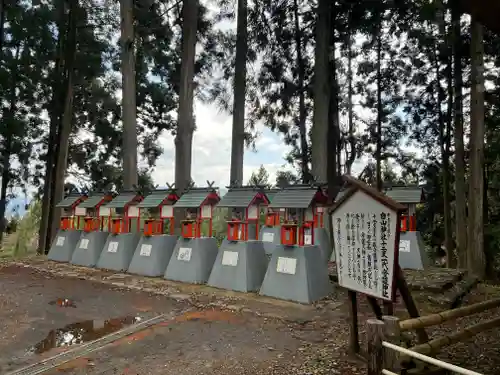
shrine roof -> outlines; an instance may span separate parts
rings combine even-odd
[[[60,208],[69,208],[79,202],[84,196],[85,198],[85,194],[75,193],[71,193],[65,197],[62,201],[55,205],[55,207]]]
[[[423,202],[424,196],[423,191],[420,187],[416,186],[402,186],[400,187],[394,187],[387,189],[384,193],[389,197],[395,200],[396,202],[404,204],[415,204]]]
[[[137,192],[133,191],[124,191],[118,195],[109,202],[105,203],[102,207],[113,208],[124,208],[129,204],[135,200],[138,195]]]
[[[265,189],[264,192],[271,203],[276,194],[280,191],[280,189],[274,188],[270,189]]]
[[[242,208],[247,207],[254,201],[257,196],[262,196],[262,199],[258,199],[258,204],[265,203],[267,204],[269,201],[266,195],[263,190],[257,187],[248,186],[250,187],[240,187],[230,188],[227,193],[223,196],[221,200],[218,204],[219,207],[236,208],[240,207]]]
[[[192,188],[185,192],[180,198],[174,205],[175,207],[184,208],[195,208],[200,207],[207,198],[211,195],[216,194],[217,196],[217,201],[221,200],[216,191],[216,188],[211,187],[209,188]]]
[[[143,208],[155,208],[161,205],[163,201],[173,195],[177,197],[174,202],[178,200],[178,198],[173,190],[169,189],[164,189],[160,190],[156,190],[152,192],[144,198],[144,200],[139,203],[136,207]]]
[[[104,199],[106,194],[102,193],[93,193],[89,196],[90,197],[78,205],[78,207],[85,208],[94,208]]]
[[[269,208],[292,208],[305,209],[311,206],[317,193],[318,193],[319,189],[320,188],[308,185],[292,185],[283,188],[276,193],[273,198]]]

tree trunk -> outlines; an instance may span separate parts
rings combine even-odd
[[[7,201],[6,202],[7,191],[10,175],[10,164],[11,144],[12,140],[10,138],[8,133],[4,140],[4,143],[2,155],[2,172],[1,179],[2,177],[0,200],[0,247],[1,249],[3,236],[6,226],[6,222],[4,218],[5,214]],[[4,33],[5,15],[5,7],[4,0],[0,0],[0,62],[2,62]],[[5,121],[5,117],[2,113],[3,121]],[[3,124],[4,128],[5,124]]]
[[[304,183],[310,183],[309,158],[309,148],[307,140],[307,131],[306,127],[307,111],[305,103],[305,89],[304,85],[305,77],[305,72],[302,42],[302,32],[300,26],[300,18],[298,1],[294,0],[294,16],[295,30],[296,58],[298,73],[299,105],[299,112],[298,127],[299,133],[301,154],[300,155],[302,179]]]
[[[5,0],[0,0],[0,55],[2,55],[3,47],[4,36],[5,16],[6,7],[5,6]]]
[[[182,14],[183,14],[182,37],[181,68],[178,119],[177,132],[175,140],[176,151],[175,154],[175,182],[177,189],[181,192],[189,186],[191,179],[192,143],[194,128],[193,108],[194,92],[194,77],[195,55],[197,36],[198,10],[198,0],[184,0]]]
[[[484,138],[485,134],[484,121],[485,114],[484,103],[484,59],[483,28],[472,14],[471,27],[471,117],[470,122],[471,126],[470,141],[470,168],[469,191],[468,243],[467,260],[468,270],[483,279],[486,272],[486,259],[484,249],[484,215],[483,211],[484,189]]]
[[[356,158],[356,141],[354,136],[353,105],[353,79],[352,62],[353,58],[352,53],[352,44],[351,25],[349,21],[348,30],[348,65],[347,69],[348,91],[348,134],[349,150],[348,157],[346,157],[346,173],[351,176],[352,166]]]
[[[122,112],[123,134],[122,154],[123,166],[123,190],[131,190],[138,184],[137,161],[137,130],[136,107],[136,87],[135,64],[135,54],[134,13],[134,0],[120,0],[121,24],[121,60],[122,82]]]
[[[10,169],[11,165],[10,161],[12,150],[13,134],[14,130],[12,128],[15,115],[17,102],[16,87],[19,70],[17,65],[13,65],[10,76],[10,84],[11,82],[8,98],[9,96],[9,107],[6,113],[3,114],[3,121],[8,120],[7,124],[3,123],[6,130],[2,154],[2,171],[1,176],[2,180],[1,184],[0,201],[0,248],[2,242],[3,236],[6,226],[5,214],[7,202],[7,192],[11,177]],[[19,59],[20,51],[20,44],[17,44],[15,51],[14,58],[15,62]]]
[[[59,126],[59,144],[55,169],[55,175],[53,189],[53,206],[63,199],[69,146],[69,140],[72,128],[73,112],[73,88],[74,66],[76,55],[76,37],[77,29],[76,25],[77,19],[77,2],[72,1],[68,5],[70,8],[68,18],[68,35],[65,44],[65,54],[64,59],[65,63],[64,102],[62,117]],[[56,233],[55,229],[59,226],[61,212],[59,208],[53,207],[53,213],[52,222],[49,238],[51,243]]]
[[[329,62],[331,15],[330,9],[331,3],[329,0],[319,0],[317,12],[316,42],[315,55],[314,101],[313,118],[313,122],[311,134],[311,143],[315,146],[311,149],[312,163],[312,173],[315,179],[320,182],[327,182],[327,165],[329,118],[330,92],[329,67]]]
[[[66,30],[65,0],[60,0],[58,3],[58,37],[55,60],[55,67],[52,73],[52,95],[50,107],[50,125],[47,148],[43,194],[41,212],[42,210],[40,223],[37,253],[41,254],[48,251],[50,244],[49,236],[50,238],[49,224],[52,218],[53,202],[51,198],[53,194],[52,183],[54,178],[55,170],[56,150],[54,146],[58,146],[58,131],[62,113],[61,105],[63,101],[63,95],[61,87],[61,76],[64,71],[64,57],[63,59]]]
[[[383,120],[382,93],[382,79],[381,70],[382,48],[382,22],[381,20],[377,32],[377,41],[376,45],[377,63],[376,81],[377,91],[377,118],[376,141],[376,182],[377,190],[381,191],[383,188],[383,184],[381,167],[382,159],[382,124]]]
[[[230,184],[243,185],[244,148],[245,140],[245,114],[246,92],[246,59],[248,47],[247,13],[248,13],[247,0],[238,0],[237,19],[236,59],[235,64],[234,89],[233,118],[231,158],[230,180]]]
[[[66,27],[64,35],[63,49],[62,70],[61,78],[58,84],[61,88],[58,88],[60,97],[58,107],[58,121],[57,140],[55,150],[53,171],[51,175],[51,185],[50,204],[46,240],[47,248],[52,243],[59,225],[60,214],[60,210],[55,207],[58,202],[62,200],[64,194],[65,176],[69,143],[69,137],[71,132],[72,110],[73,95],[72,82],[73,68],[76,50],[76,27],[77,17],[76,10],[77,2],[65,0],[64,6],[68,13],[66,19]]]
[[[460,50],[461,48],[461,39],[460,12],[455,5],[452,9],[453,46],[454,64],[454,123],[455,127],[454,131],[455,147],[455,165],[456,169],[455,178],[455,190],[456,194],[455,198],[456,244],[458,259],[458,266],[461,268],[467,268],[467,263],[466,249],[467,245],[467,232],[463,225],[466,223],[466,200],[465,177],[464,146],[463,135],[464,137],[462,104],[462,59]],[[451,267],[456,264],[452,263],[447,266]]]
[[[452,238],[451,217],[450,177],[449,170],[450,167],[449,158],[452,115],[453,111],[453,90],[452,59],[450,39],[446,31],[446,19],[445,15],[446,9],[442,1],[438,3],[439,7],[437,17],[439,32],[439,40],[436,48],[440,53],[435,55],[436,81],[438,92],[438,98],[437,107],[439,119],[439,139],[442,162],[441,169],[443,192],[443,204],[445,245],[447,257],[447,264],[455,264],[454,259],[455,258]],[[437,56],[441,56],[441,61],[447,61],[446,73],[448,102],[446,116],[445,118],[441,109],[443,103],[446,95],[441,85],[440,62]]]

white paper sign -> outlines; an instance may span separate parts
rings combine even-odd
[[[178,260],[182,261],[189,262],[191,258],[192,250],[191,248],[180,248],[179,251],[177,258]]]
[[[311,207],[307,209],[305,213],[305,218],[307,221],[311,221],[315,219],[314,218],[313,208]]]
[[[145,256],[149,257],[151,254],[152,249],[152,245],[150,244],[142,244],[140,250],[140,256]]]
[[[129,206],[128,209],[127,216],[130,217],[139,217],[140,213],[140,211],[138,207],[136,206]]]
[[[410,251],[410,241],[408,240],[400,240],[399,247],[399,252],[405,252],[409,253]]]
[[[90,240],[85,238],[80,241],[80,244],[79,248],[82,249],[88,249],[89,241]]]
[[[291,274],[295,274],[296,272],[297,258],[278,257],[277,264],[277,271],[278,273]]]
[[[312,245],[312,235],[310,234],[305,234],[304,237],[304,244],[307,245]]]
[[[211,218],[212,216],[212,206],[208,205],[203,205],[201,208],[201,217],[204,218]]]
[[[164,218],[168,218],[173,217],[173,206],[167,205],[165,205],[161,207],[161,217]]]
[[[237,266],[238,260],[238,256],[239,256],[238,252],[230,251],[224,251],[223,254],[222,261],[222,265],[231,266]]]
[[[85,216],[86,214],[86,208],[82,207],[76,207],[74,211],[75,216]]]
[[[118,242],[110,242],[108,246],[108,250],[107,251],[111,253],[116,253],[118,249]]]
[[[252,205],[248,207],[247,212],[247,218],[250,219],[257,219],[258,217],[259,211],[259,207],[255,205]]]
[[[99,210],[99,215],[102,216],[110,216],[111,210],[110,212],[110,208],[106,207],[100,207]]]
[[[262,235],[262,241],[265,242],[274,242],[274,233],[267,232]]]
[[[65,238],[66,237],[58,236],[56,242],[56,246],[63,246],[65,242]]]
[[[359,189],[346,201],[333,212],[331,216],[334,235],[336,259],[339,283],[342,287],[381,299],[388,300],[393,300],[393,284],[395,261],[395,252],[397,221],[397,213]]]

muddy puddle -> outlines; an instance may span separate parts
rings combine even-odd
[[[140,322],[142,318],[131,316],[123,317],[106,320],[89,320],[70,324],[62,328],[50,331],[46,338],[31,348],[28,352],[35,354],[40,354],[55,348],[67,347],[84,343],[95,340],[119,330],[123,328]]]

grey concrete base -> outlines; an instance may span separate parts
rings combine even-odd
[[[325,262],[328,262],[332,255],[333,249],[330,243],[330,241],[328,233],[326,229],[324,228],[314,228],[314,237],[315,245],[317,245],[320,249],[324,257]],[[332,256],[335,257],[335,255]]]
[[[167,235],[156,235],[152,236],[142,236],[135,250],[132,260],[128,269],[128,273],[146,276],[156,277],[164,275],[166,269],[171,257],[177,242],[177,236]]]
[[[126,271],[128,268],[136,248],[141,236],[139,233],[122,233],[117,235],[113,234],[110,234],[104,246],[98,261],[95,267],[102,269],[107,269],[117,271]]]
[[[405,232],[400,234],[399,261],[400,267],[404,269],[412,269],[421,270],[431,265],[431,261],[425,249],[425,245],[420,232]]]
[[[298,247],[290,247],[278,246],[274,251],[263,282],[260,291],[261,295],[308,304],[326,297],[332,291],[328,273],[328,266],[319,247],[316,245],[312,246]]]
[[[76,247],[71,260],[71,264],[88,267],[95,267],[98,261],[105,244],[109,235],[109,232],[101,232],[97,231],[95,232],[83,232],[83,233]]]
[[[164,275],[164,279],[196,284],[201,284],[207,282],[217,256],[218,250],[216,239],[211,237],[206,237],[202,238],[188,239],[179,238]]]
[[[281,231],[280,227],[268,227],[264,225],[261,228],[259,234],[259,238],[263,243],[266,254],[271,255],[273,254],[274,250],[277,246],[281,244],[280,235],[281,237]]]
[[[48,254],[48,259],[59,262],[68,262],[71,260],[73,253],[80,238],[82,234],[82,230],[59,230],[52,244]]]
[[[262,241],[249,241],[247,242],[229,242],[219,248],[218,254],[214,265],[208,280],[208,285],[218,288],[243,292],[251,292],[259,290],[265,275],[268,264],[268,258],[266,255]]]

